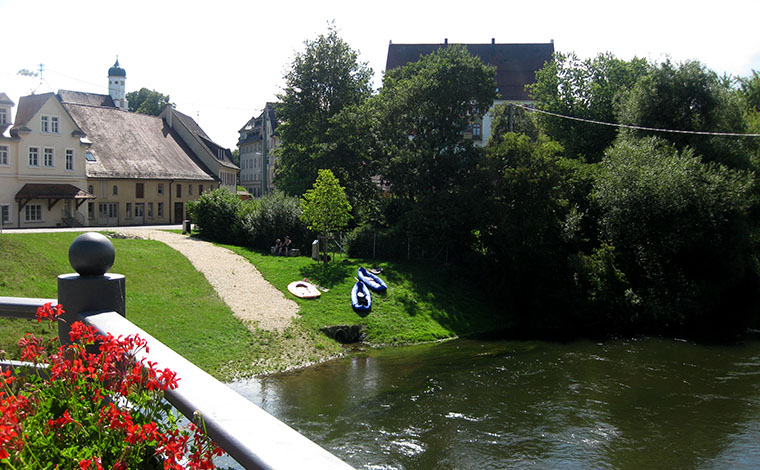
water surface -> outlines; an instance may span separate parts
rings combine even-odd
[[[760,341],[753,340],[734,345],[700,345],[687,342],[649,338],[640,340],[560,343],[513,341],[488,342],[464,340],[432,345],[364,351],[352,357],[298,371],[232,384],[241,394],[357,468],[378,469],[619,468],[760,468]]]

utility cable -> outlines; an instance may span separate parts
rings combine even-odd
[[[515,103],[510,104],[530,112],[536,112],[560,118],[593,124],[614,127],[645,131],[667,133],[673,133],[712,136],[735,137],[760,137],[760,134],[752,133],[739,133],[717,132],[679,130],[656,128],[616,123],[612,123],[575,117],[551,112]]]

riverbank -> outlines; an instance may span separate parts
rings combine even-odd
[[[383,263],[383,276],[390,286],[387,294],[375,295],[372,313],[363,319],[352,311],[348,297],[358,265],[370,265],[366,260],[338,259],[324,266],[305,257],[291,258],[277,257],[238,247],[227,247],[250,261],[273,286],[287,295],[287,284],[294,280],[307,278],[328,290],[320,299],[309,301],[298,299],[299,313],[287,328],[273,331],[259,328],[235,317],[208,281],[179,253],[156,240],[113,239],[117,259],[111,271],[127,276],[127,316],[135,323],[216,377],[224,380],[302,367],[342,355],[343,347],[320,332],[323,328],[339,325],[357,326],[363,330],[370,345],[416,343],[444,339],[492,329],[500,323],[493,308],[454,271],[435,266],[418,266],[401,263]],[[0,234],[0,251],[9,262],[0,264],[0,295],[55,298],[56,294],[56,275],[72,271],[67,259],[68,247],[77,233],[52,233],[48,234]],[[0,348],[13,352],[15,343],[27,332],[46,335],[43,325],[21,320],[0,319]]]

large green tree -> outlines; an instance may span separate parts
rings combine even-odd
[[[495,69],[485,65],[461,46],[448,46],[409,64],[386,72],[380,93],[372,98],[368,106],[372,121],[374,153],[381,167],[381,175],[393,195],[392,212],[399,217],[390,218],[391,223],[399,224],[406,233],[423,237],[428,245],[462,246],[462,238],[467,237],[472,225],[473,186],[468,182],[482,153],[471,141],[463,139],[463,134],[474,118],[486,115],[496,96]]]
[[[145,88],[139,90],[125,94],[129,104],[129,111],[149,115],[158,116],[163,110],[167,104],[171,104],[169,95],[165,95],[157,91]]]
[[[671,132],[625,131],[638,137],[653,135],[666,139],[680,149],[691,148],[706,161],[720,162],[732,167],[745,168],[749,167],[749,157],[757,143],[748,138],[704,135],[692,132],[722,133],[743,133],[748,130],[741,98],[735,89],[733,80],[718,75],[697,61],[689,61],[677,64],[667,60],[639,79],[618,103],[618,119],[622,123],[651,128],[683,131],[687,133]]]
[[[600,167],[593,191],[593,199],[600,212],[600,228],[603,241],[614,247],[619,268],[625,275],[638,305],[629,319],[641,329],[648,327],[656,331],[687,326],[711,329],[741,327],[757,301],[757,273],[751,246],[750,212],[753,202],[750,196],[753,175],[712,163],[703,163],[691,148],[681,151],[662,140],[651,138],[643,139],[621,138],[608,152]]]
[[[305,192],[301,201],[302,213],[300,217],[307,224],[307,228],[318,233],[323,241],[322,245],[325,254],[322,259],[327,260],[326,252],[327,248],[326,240],[328,233],[344,230],[352,218],[351,211],[351,205],[338,179],[329,169],[320,169],[312,188]]]
[[[352,201],[359,200],[368,186],[371,173],[366,156],[357,151],[350,125],[351,121],[339,116],[342,111],[361,105],[372,93],[371,82],[373,72],[364,62],[360,62],[358,53],[339,37],[335,27],[331,26],[327,34],[305,42],[305,50],[296,55],[284,77],[285,85],[283,93],[279,95],[280,103],[277,108],[278,118],[281,123],[278,128],[282,143],[278,148],[279,162],[276,170],[275,183],[278,188],[290,194],[302,195],[317,177],[319,169],[330,169],[342,181],[347,182],[347,191]]]
[[[609,123],[616,123],[615,105],[622,93],[632,87],[640,77],[646,74],[650,67],[646,60],[637,58],[627,61],[622,60],[609,53],[601,54],[594,58],[581,60],[574,53],[566,54],[556,52],[553,60],[536,73],[536,82],[529,89],[538,109],[565,116]],[[600,160],[606,148],[612,144],[617,134],[617,128],[610,126],[606,126],[544,114],[540,118],[541,127],[550,137],[562,144],[569,158],[583,157],[590,162],[596,162]]]

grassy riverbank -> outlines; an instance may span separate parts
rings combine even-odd
[[[340,353],[340,346],[319,332],[321,327],[339,325],[365,325],[368,341],[377,344],[393,344],[429,341],[493,329],[499,324],[492,307],[481,300],[454,271],[396,263],[382,263],[384,278],[389,285],[388,293],[374,296],[372,313],[363,319],[351,310],[349,295],[358,265],[370,265],[362,260],[340,259],[324,266],[304,257],[296,258],[277,257],[237,247],[228,247],[250,260],[273,285],[285,293],[288,282],[306,277],[329,290],[319,299],[311,301],[297,300],[301,306],[300,317],[282,334],[253,329],[236,319],[203,276],[180,254],[162,243],[148,240],[113,239],[117,259],[111,271],[127,276],[127,315],[130,320],[205,370],[221,379],[285,369],[320,361]],[[56,298],[57,275],[73,271],[68,262],[68,248],[77,233],[49,233],[45,234],[0,234],[0,295],[10,296]],[[27,332],[46,335],[52,332],[49,326],[24,320],[0,319],[0,348],[13,353],[17,340]]]
[[[495,315],[495,308],[480,295],[467,279],[462,278],[456,270],[439,266],[424,266],[400,262],[381,262],[376,264],[383,269],[381,276],[389,287],[386,293],[372,295],[373,302],[371,313],[363,318],[351,310],[350,291],[356,279],[358,266],[370,267],[375,265],[374,261],[339,257],[328,264],[318,263],[307,257],[285,258],[235,246],[227,247],[250,260],[268,281],[283,292],[287,292],[287,286],[290,282],[304,278],[329,290],[314,300],[295,299],[301,305],[300,313],[309,326],[315,329],[338,325],[365,325],[368,343],[379,344],[398,344],[431,341],[492,330],[501,326],[503,319]]]

